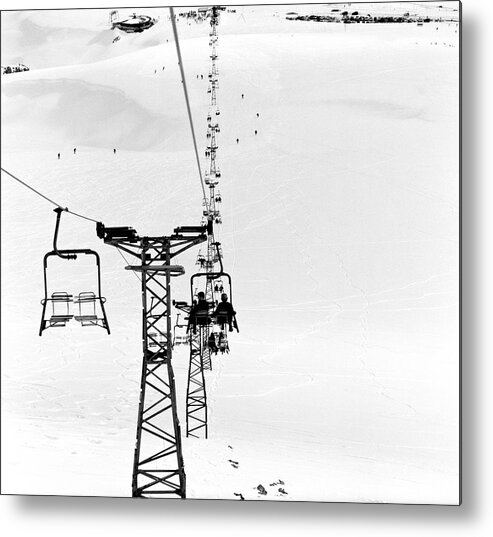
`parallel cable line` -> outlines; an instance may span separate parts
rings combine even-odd
[[[57,207],[64,208],[63,206],[57,203],[46,196],[37,190],[32,187],[28,184],[17,177],[2,167],[1,170],[20,183],[37,194],[38,195],[43,198]]]
[[[207,208],[207,199],[204,182],[202,175],[200,162],[197,144],[193,122],[189,98],[187,88],[181,52],[173,7],[170,7],[170,12],[178,59],[181,75],[187,109],[192,135],[196,158],[199,174],[203,195],[204,202]]]
[[[74,212],[70,210],[66,207],[57,203],[34,188],[24,181],[20,179],[2,167],[1,170],[2,171],[27,188],[34,192],[41,197],[57,207],[62,209],[67,212],[75,216],[95,223],[99,223],[99,221],[83,215]]]

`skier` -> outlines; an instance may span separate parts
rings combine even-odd
[[[223,355],[225,352],[229,353],[229,348],[227,340],[223,332],[219,333],[218,343],[219,349]]]
[[[192,306],[189,317],[189,324],[187,328],[187,333],[191,325],[193,329],[193,333],[196,334],[196,328],[197,324],[204,325],[208,324],[209,320],[208,313],[209,309],[209,305],[205,298],[204,292],[199,292],[197,295],[198,300],[196,305]]]
[[[76,148],[74,148],[73,151],[74,154],[76,154]]]
[[[239,143],[239,139],[237,137],[236,141],[237,145]]]
[[[114,154],[116,154],[116,148],[114,148],[113,151]]]
[[[257,130],[255,130],[255,135],[257,135]]]
[[[215,354],[217,354],[219,349],[218,348],[216,344],[216,341],[214,332],[211,332],[211,333],[208,339],[208,346],[211,352],[212,352]]]
[[[242,94],[242,99],[244,99],[244,94]]]
[[[60,159],[60,153],[58,153],[58,159]]]
[[[256,114],[257,118],[259,118],[259,113]]]
[[[231,303],[228,302],[228,297],[226,293],[222,293],[221,297],[221,301],[218,305],[213,315],[218,323],[223,329],[226,322],[229,326],[229,331],[232,332],[233,330],[233,318],[236,314]]]

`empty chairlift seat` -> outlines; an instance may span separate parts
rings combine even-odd
[[[75,315],[75,320],[81,323],[82,326],[100,326],[105,327],[105,319],[102,317],[98,317],[96,310],[96,299],[102,304],[107,300],[103,297],[96,297],[95,292],[80,292],[78,296],[74,299],[74,303],[79,305],[78,306],[79,315]]]
[[[45,307],[48,302],[51,302],[52,306],[52,314],[48,319],[44,320],[44,324],[43,328],[48,327],[61,327],[65,326],[67,322],[73,318],[73,314],[70,313],[70,305],[73,300],[73,296],[65,292],[53,292],[50,298],[42,299],[41,304]]]

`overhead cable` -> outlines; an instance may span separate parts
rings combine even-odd
[[[123,258],[127,265],[129,265],[131,264],[120,250],[120,248],[116,248],[116,249],[122,258]],[[132,269],[132,274],[140,281],[142,281],[140,276],[134,271]]]
[[[191,129],[197,164],[203,195],[204,202],[207,209],[208,205],[204,182],[202,175],[200,162],[197,144],[191,111],[190,103],[187,88],[181,53],[178,35],[174,13],[173,7],[170,7],[170,13],[178,59],[186,103],[189,120]]]
[[[17,177],[2,167],[1,170],[17,181],[57,207],[62,209],[67,212],[73,215],[83,219],[98,223],[98,221],[71,211],[67,208],[63,207],[64,206],[58,204],[37,190],[32,187],[28,184]],[[128,265],[130,264],[121,251],[117,248],[118,253],[119,253],[127,264]],[[142,280],[139,276],[133,272],[137,279]]]
[[[20,183],[37,194],[38,195],[43,198],[57,207],[63,208],[62,206],[49,198],[23,181],[2,167],[1,170]]]
[[[55,206],[62,209],[67,212],[77,217],[93,222],[98,223],[99,221],[83,215],[74,212],[70,210],[66,207],[57,203],[37,190],[2,167],[1,170],[12,178],[32,191]]]

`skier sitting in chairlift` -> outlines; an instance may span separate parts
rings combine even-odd
[[[197,324],[201,325],[205,325],[209,323],[208,310],[209,312],[209,305],[205,298],[204,292],[200,292],[197,294],[198,302],[192,306],[189,317],[189,324],[187,328],[187,333],[192,325],[194,335],[196,331]]]
[[[221,294],[221,301],[218,305],[213,315],[215,316],[217,321],[223,328],[226,323],[229,325],[229,331],[232,332],[233,330],[233,317],[236,313],[233,308],[232,304],[228,302],[228,297],[226,293]]]
[[[229,353],[229,348],[227,340],[223,332],[220,332],[218,340],[219,349],[223,355],[225,352]]]
[[[216,342],[215,333],[213,332],[212,331],[208,339],[208,346],[211,352],[212,352],[215,354],[217,354],[219,349],[218,348],[216,344]]]

